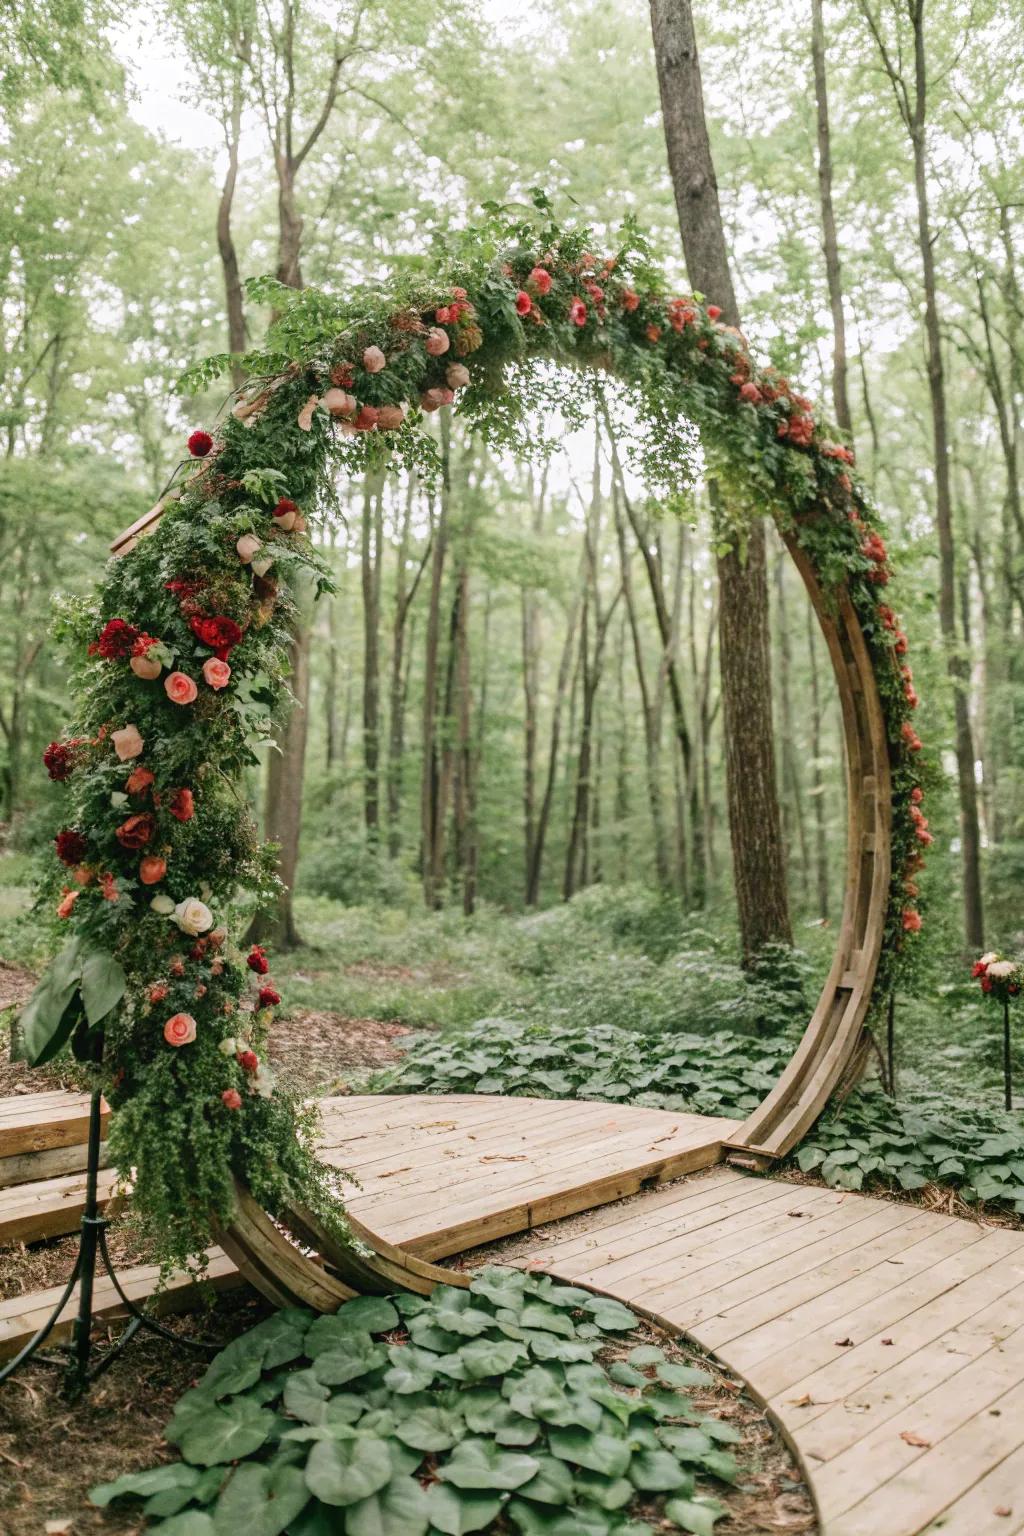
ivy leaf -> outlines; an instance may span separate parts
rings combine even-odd
[[[451,1459],[438,1470],[443,1480],[463,1489],[494,1490],[513,1490],[519,1488],[536,1474],[540,1464],[536,1458],[524,1452],[507,1451],[488,1441],[470,1439],[460,1443]]]
[[[300,1513],[309,1501],[310,1493],[300,1468],[290,1464],[266,1465],[246,1463],[236,1469],[219,1497],[213,1516],[216,1536],[272,1536],[279,1536]]]
[[[482,1530],[491,1525],[501,1509],[501,1499],[495,1494],[452,1487],[445,1483],[435,1483],[427,1491],[427,1507],[431,1526],[446,1536],[464,1536]]]
[[[90,1490],[88,1497],[91,1503],[100,1508],[107,1507],[114,1499],[130,1495],[145,1497],[169,1490],[192,1490],[203,1475],[198,1468],[180,1462],[161,1466],[136,1473],[125,1474],[110,1483],[98,1485]]]
[[[430,1522],[426,1492],[417,1481],[407,1476],[393,1479],[384,1489],[349,1507],[345,1517],[345,1536],[424,1536]]]
[[[555,1456],[593,1471],[599,1471],[613,1478],[623,1475],[629,1466],[632,1454],[630,1446],[624,1441],[602,1432],[593,1433],[577,1427],[553,1429],[549,1435],[550,1449]]]
[[[186,1461],[205,1467],[243,1459],[262,1447],[269,1436],[275,1417],[267,1410],[240,1396],[221,1406],[210,1404],[202,1414],[191,1415],[184,1428],[176,1432],[174,1419],[164,1435],[170,1442],[177,1445]]]
[[[356,1436],[345,1440],[321,1440],[314,1445],[305,1468],[305,1480],[310,1491],[323,1502],[335,1506],[348,1506],[368,1498],[390,1483],[392,1478],[392,1463],[386,1442],[377,1438]]]

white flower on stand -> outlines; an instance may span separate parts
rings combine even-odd
[[[270,1098],[274,1090],[275,1082],[274,1075],[270,1068],[261,1064],[252,1080],[253,1090],[260,1097],[265,1099]]]
[[[225,1037],[218,1042],[218,1049],[225,1057],[234,1057],[237,1051],[237,1043],[235,1037]]]
[[[1005,960],[996,960],[988,965],[988,976],[998,980],[1003,980],[1012,976],[1018,967],[1013,961]]]
[[[152,910],[160,915],[169,916],[175,912],[175,905],[172,899],[165,894],[159,894],[151,900],[150,906]]]

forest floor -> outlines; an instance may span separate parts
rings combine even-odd
[[[414,1032],[455,1036],[479,1020],[525,1019],[587,1027],[639,1030],[652,1038],[730,1027],[747,984],[730,961],[731,935],[706,917],[680,932],[678,912],[653,905],[649,896],[631,887],[624,892],[596,891],[576,907],[515,918],[487,912],[468,924],[458,915],[347,908],[309,897],[297,903],[304,948],[275,960],[272,973],[285,1000],[270,1043],[272,1059],[291,1084],[310,1094],[357,1092],[368,1075],[396,1064]],[[125,1536],[142,1528],[139,1518],[87,1508],[88,1487],[166,1456],[160,1433],[175,1400],[197,1375],[196,1358],[159,1340],[143,1339],[102,1379],[87,1403],[70,1408],[56,1393],[52,1374],[40,1367],[23,1372],[0,1395],[0,1484],[12,1480],[0,1524],[6,1536],[78,1536],[95,1530]],[[991,1106],[998,1083],[998,1041],[988,1050],[989,1019],[970,990],[949,984],[940,1011],[918,999],[905,1010],[914,1023],[900,1041],[901,1081]],[[745,1400],[737,1412],[751,1466],[758,1470],[719,1528],[723,1535],[814,1529],[794,1467],[759,1410]],[[42,957],[23,921],[29,899],[23,885],[0,886],[0,1011],[23,1002]],[[73,1256],[74,1238],[63,1238],[0,1256],[0,1295],[17,1295],[61,1281]],[[798,992],[811,996],[827,962],[831,935],[809,928],[807,953],[796,961],[797,974],[778,979],[758,993],[758,1009],[792,1013],[794,1030],[805,1016]],[[224,1340],[254,1323],[262,1305],[243,1289],[220,1298],[211,1310],[171,1325]],[[59,1065],[35,1072],[0,1059],[0,1095],[76,1085],[74,1071]],[[146,1245],[130,1219],[119,1219],[112,1231],[112,1248],[122,1264],[146,1261]],[[953,1192],[930,1189],[903,1196],[928,1204],[949,1199]]]

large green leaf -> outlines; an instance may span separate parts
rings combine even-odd
[[[666,1515],[685,1531],[694,1536],[714,1536],[714,1523],[724,1512],[723,1507],[711,1501],[693,1501],[682,1498],[671,1498],[666,1503]]]
[[[465,1427],[461,1414],[442,1405],[429,1403],[415,1409],[404,1418],[395,1429],[395,1437],[407,1446],[423,1452],[439,1451],[449,1449],[456,1444]]]
[[[460,1488],[501,1491],[517,1489],[534,1477],[539,1468],[538,1458],[523,1452],[504,1450],[491,1442],[472,1438],[460,1443],[450,1460],[438,1469],[440,1477]]]
[[[208,1466],[223,1464],[249,1456],[264,1444],[274,1424],[274,1414],[241,1396],[223,1405],[208,1405],[201,1413],[190,1415],[184,1428],[177,1428],[174,1419],[165,1434],[171,1442],[177,1444],[184,1458],[195,1465]]]
[[[168,1490],[192,1490],[203,1475],[198,1468],[178,1462],[160,1466],[137,1473],[127,1473],[109,1483],[98,1485],[89,1491],[90,1503],[102,1508],[108,1506],[113,1499],[128,1495],[144,1497]]]
[[[536,1458],[539,1464],[536,1475],[518,1489],[520,1497],[550,1505],[563,1506],[571,1503],[574,1490],[573,1477],[565,1462],[549,1456],[540,1455]]]
[[[123,968],[112,954],[102,949],[91,947],[83,953],[81,971],[81,989],[84,1008],[90,1025],[95,1027],[105,1019],[121,1000],[126,990],[127,980]]]
[[[459,1350],[459,1354],[464,1362],[470,1379],[479,1380],[492,1376],[504,1375],[515,1365],[526,1358],[526,1349],[514,1340],[497,1340],[480,1338],[464,1345]]]
[[[333,1347],[323,1349],[315,1355],[313,1369],[316,1379],[327,1385],[342,1385],[365,1376],[389,1362],[385,1345],[374,1343],[367,1333],[354,1333],[344,1339],[337,1341]],[[312,1354],[309,1344],[306,1350]]]
[[[16,1034],[16,1050],[11,1051],[13,1056],[35,1066],[43,1064],[57,1054],[70,1037],[81,1015],[80,1007],[71,1007],[78,994],[81,979],[82,961],[79,941],[75,938],[55,958],[20,1013]]]
[[[551,1430],[549,1437],[550,1450],[558,1458],[614,1478],[625,1474],[630,1463],[632,1451],[628,1443],[604,1432],[593,1433],[578,1427]]]
[[[216,1529],[212,1518],[206,1511],[186,1510],[161,1523],[159,1527],[160,1536],[217,1536]]]
[[[289,1374],[284,1386],[283,1405],[286,1412],[310,1425],[322,1424],[326,1419],[327,1403],[330,1396],[329,1389],[317,1380],[311,1368]]]
[[[305,1469],[306,1482],[311,1492],[325,1503],[337,1506],[349,1506],[369,1497],[387,1485],[392,1480],[392,1463],[386,1442],[377,1438],[357,1436],[347,1440],[324,1440],[314,1444]]]
[[[672,1492],[685,1488],[692,1488],[692,1477],[680,1465],[677,1459],[668,1450],[640,1450],[633,1455],[629,1467],[629,1478],[639,1490],[646,1492]]]
[[[446,1536],[466,1536],[471,1533],[483,1530],[491,1524],[501,1509],[500,1496],[488,1492],[458,1488],[442,1483],[435,1483],[427,1491],[427,1504],[431,1526]]]
[[[346,1536],[423,1536],[429,1524],[427,1497],[419,1483],[410,1477],[394,1478],[385,1488],[348,1508],[345,1517]]]
[[[219,1497],[214,1513],[215,1536],[279,1536],[299,1514],[311,1496],[301,1469],[289,1464],[268,1465],[247,1462],[236,1469]]]

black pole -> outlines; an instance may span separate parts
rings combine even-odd
[[[1010,1016],[1009,995],[1003,997],[1003,1058],[1004,1080],[1004,1094],[1005,1110],[1012,1111],[1012,1082]]]

